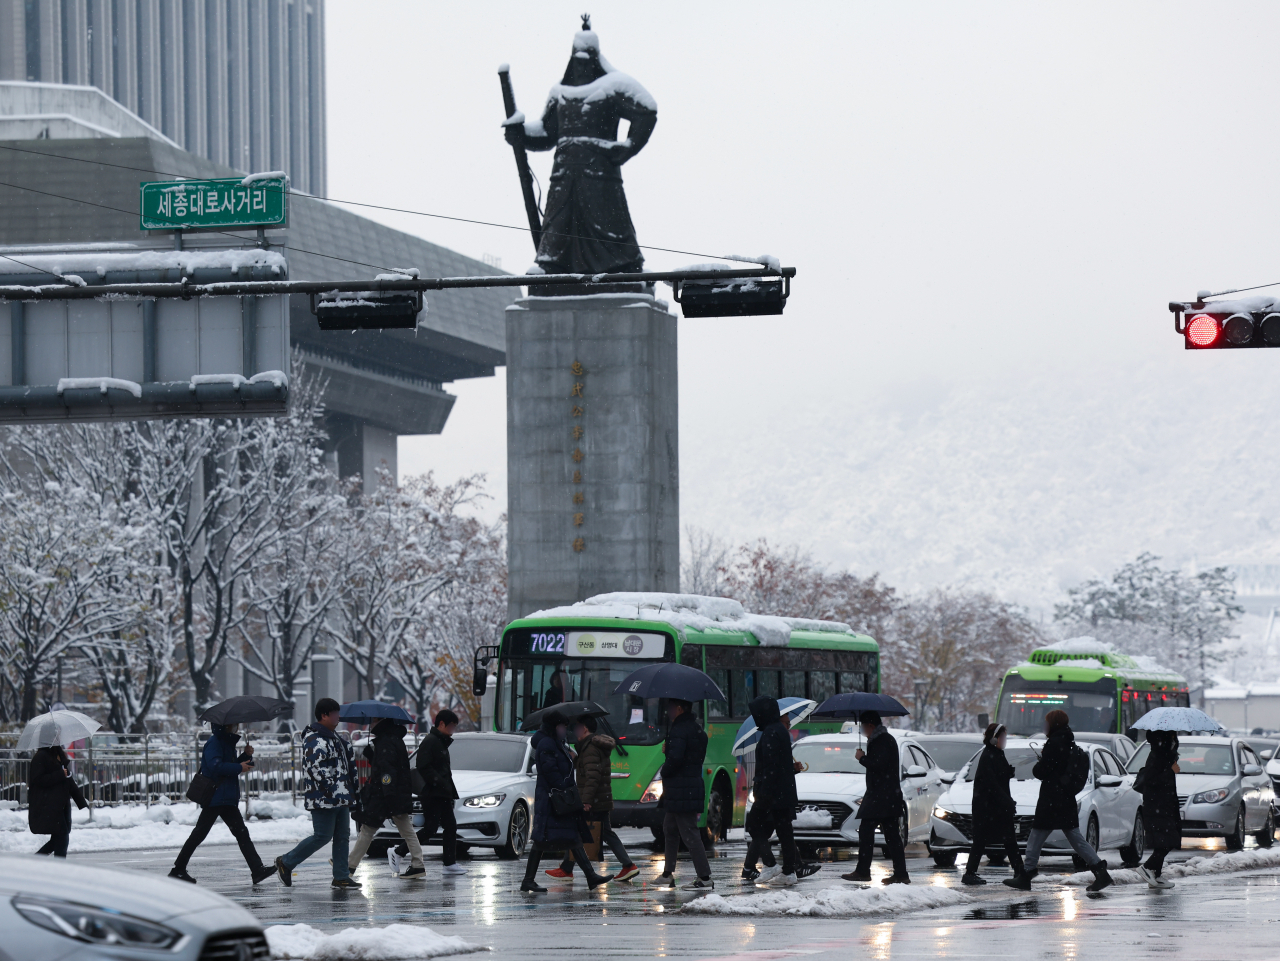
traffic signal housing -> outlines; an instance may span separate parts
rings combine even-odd
[[[1188,303],[1174,302],[1169,304],[1169,310],[1175,314],[1175,330],[1184,337],[1184,348],[1190,350],[1280,347],[1280,305],[1272,304],[1263,309],[1229,309],[1231,304],[1196,301]]]

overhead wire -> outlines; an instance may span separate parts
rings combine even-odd
[[[330,197],[324,197],[288,188],[289,195],[306,199],[386,211],[523,232],[528,232],[529,227],[480,220]],[[0,144],[1,149],[31,154],[45,158],[85,163],[188,180],[195,179],[183,174],[86,158],[74,157]],[[637,244],[640,249],[723,260],[735,259],[719,255],[651,245]],[[598,239],[561,231],[551,231],[552,235],[575,239]]]

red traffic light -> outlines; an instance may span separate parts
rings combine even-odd
[[[1194,347],[1205,348],[1213,346],[1218,339],[1221,332],[1221,327],[1217,318],[1209,314],[1197,314],[1190,319],[1186,328],[1186,336],[1189,343]]]

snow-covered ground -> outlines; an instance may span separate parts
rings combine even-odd
[[[817,889],[796,889],[762,890],[753,894],[725,896],[714,894],[689,902],[681,909],[683,913],[704,914],[820,916],[825,917],[901,913],[954,905],[973,900],[967,895],[954,889],[935,885],[910,886],[906,885],[855,887],[833,885]]]
[[[484,946],[470,943],[458,937],[441,935],[422,925],[392,924],[385,927],[347,928],[335,933],[327,934],[307,924],[268,926],[265,931],[272,958],[291,961],[408,961],[489,950]]]
[[[198,818],[199,808],[192,802],[95,808],[92,821],[87,810],[73,811],[69,852],[175,847],[181,845]],[[294,804],[290,795],[265,795],[250,802],[247,824],[254,842],[296,841],[311,833],[311,820],[300,803]],[[48,837],[29,833],[27,811],[0,809],[0,851],[21,853],[35,851]],[[235,844],[230,832],[220,820],[212,829],[205,844]]]
[[[1170,880],[1184,878],[1246,872],[1280,867],[1280,846],[1267,849],[1261,848],[1221,853],[1207,857],[1194,857],[1182,862],[1167,864],[1162,873],[1163,877]],[[1131,884],[1146,883],[1137,870],[1119,869],[1109,872],[1116,884]],[[1085,871],[1071,875],[1062,883],[1072,886],[1084,886],[1093,882],[1092,872]]]

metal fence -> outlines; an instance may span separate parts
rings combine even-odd
[[[99,734],[66,748],[72,764],[72,772],[90,805],[90,818],[94,807],[134,804],[151,805],[156,803],[185,801],[187,788],[200,766],[201,751],[211,734],[207,731],[195,733],[131,735]],[[255,734],[246,742],[254,746],[253,769],[241,776],[241,796],[248,813],[251,802],[266,794],[288,794],[295,802],[306,787],[303,760],[304,731],[291,734]],[[0,746],[0,799],[26,808],[30,752],[19,752],[11,747]],[[365,732],[357,732],[358,739],[353,746],[362,783],[369,768],[361,753]],[[413,752],[422,737],[415,732],[406,737],[406,747]],[[346,739],[351,740],[349,732],[339,732]]]

